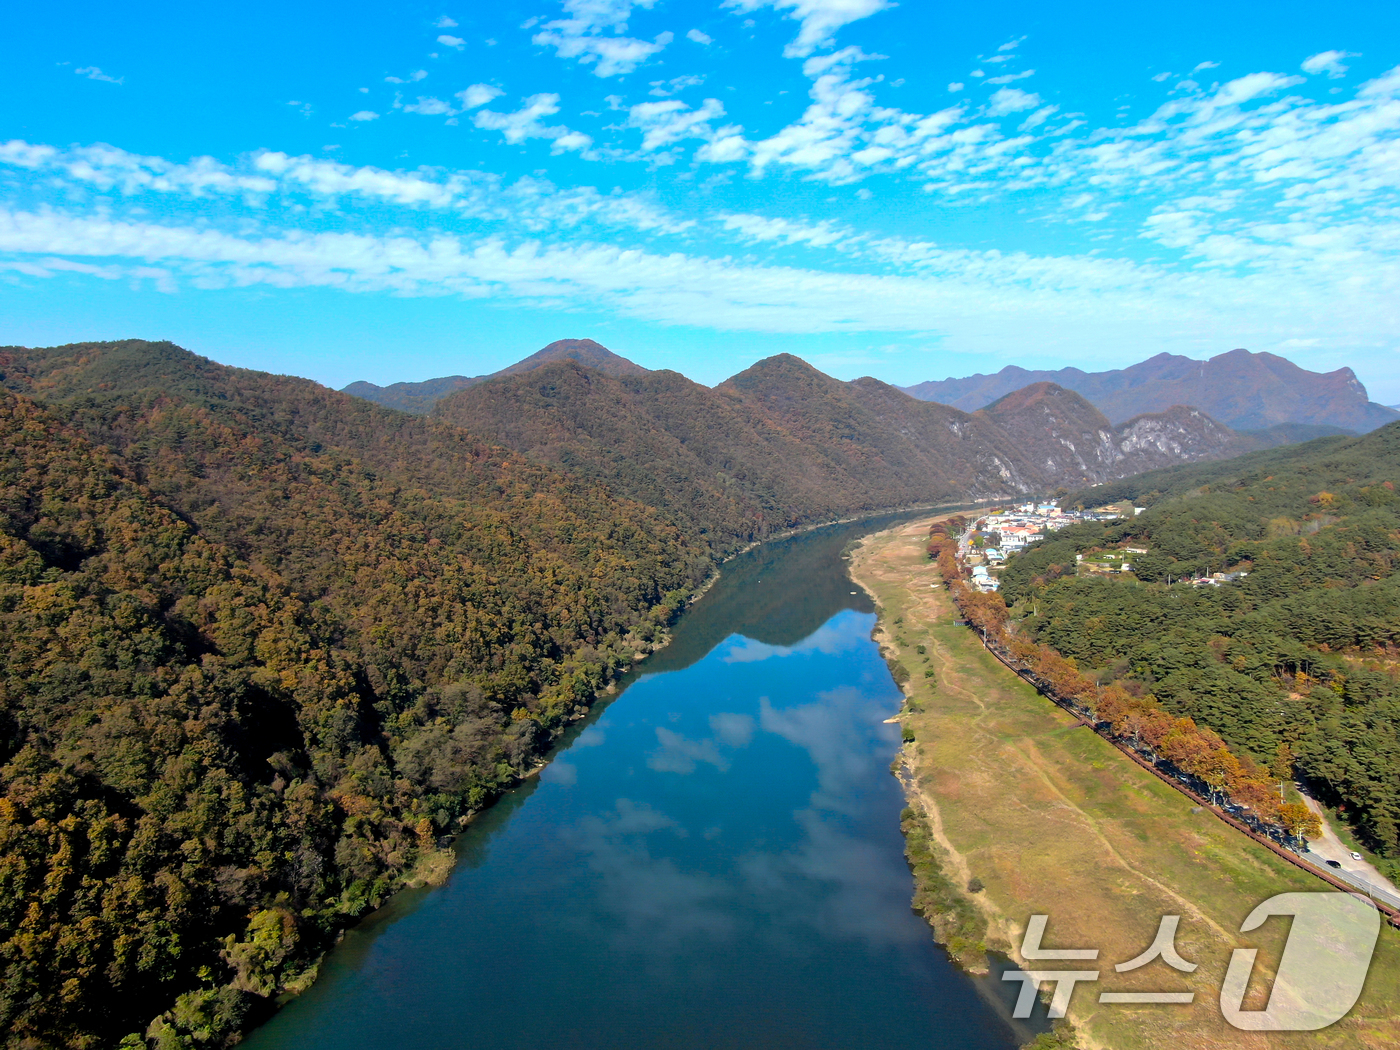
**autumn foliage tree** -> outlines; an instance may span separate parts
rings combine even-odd
[[[386,898],[464,817],[519,780],[604,684],[657,643],[710,563],[703,550],[652,510],[480,442],[451,425],[400,415],[299,380],[222,368],[166,345],[101,344],[0,354],[0,659],[0,1020],[18,1046],[106,1047],[147,1032],[162,1048],[226,1045],[282,991],[297,988],[341,927]]]

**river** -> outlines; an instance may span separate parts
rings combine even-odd
[[[528,1048],[771,1048],[1009,1050],[1029,1034],[1010,1030],[997,985],[969,977],[950,963],[909,905],[912,887],[898,824],[903,798],[889,767],[899,745],[898,726],[885,723],[902,700],[870,636],[875,618],[872,602],[848,579],[840,553],[846,542],[876,526],[870,522],[824,529],[758,548],[728,563],[718,584],[677,624],[672,643],[630,673],[618,695],[574,728],[543,774],[482,815],[457,841],[458,862],[444,887],[406,891],[350,932],[324,962],[318,982],[247,1039],[247,1050],[524,1050]]]

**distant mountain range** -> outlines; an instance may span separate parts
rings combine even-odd
[[[645,375],[648,370],[608,350],[591,339],[562,339],[554,342],[526,358],[495,373],[473,377],[455,375],[414,383],[403,382],[384,387],[362,381],[350,384],[342,391],[392,408],[419,414],[427,414],[438,400],[453,392],[497,377],[530,371],[550,361],[571,360],[605,374],[618,376]]]
[[[1114,422],[1079,393],[1047,380],[1031,381],[969,410],[923,400],[870,377],[843,383],[789,354],[768,358],[711,389],[670,370],[648,371],[591,340],[561,340],[490,376],[456,377],[382,387],[357,382],[345,390],[390,406],[426,413],[550,466],[604,483],[610,490],[660,510],[720,552],[775,529],[895,506],[1041,492],[1098,483],[1181,462],[1210,460],[1340,432],[1336,427],[1284,421],[1248,434],[1234,431],[1198,408],[1175,404]],[[1033,375],[1008,368],[1001,376]]]
[[[1166,353],[1118,371],[1088,372],[1072,367],[1056,370],[1028,370],[1012,364],[994,374],[925,382],[900,389],[919,400],[936,402],[973,413],[1003,396],[1036,383],[1049,382],[1082,395],[1116,425],[1143,414],[1164,412],[1175,406],[1195,407],[1235,431],[1259,432],[1254,447],[1269,447],[1331,435],[1366,432],[1400,418],[1400,406],[1384,406],[1368,400],[1366,390],[1349,367],[1322,374],[1308,371],[1277,355],[1237,349],[1202,362]],[[591,339],[563,339],[498,372],[475,377],[449,376],[413,383],[397,383],[383,387],[363,381],[344,387],[344,392],[414,414],[428,414],[439,400],[454,392],[500,377],[525,373],[552,361],[569,360],[614,377],[647,375],[649,370],[612,352]]]
[[[712,389],[672,371],[625,370],[613,354],[607,359],[612,375],[585,366],[571,356],[462,388],[436,401],[433,416],[554,467],[602,482],[612,491],[658,508],[720,549],[778,528],[889,507],[1038,492],[1133,474],[1156,466],[1234,455],[1269,442],[1242,437],[1196,410],[1178,407],[1113,425],[1083,397],[1052,383],[1038,383],[973,413],[917,400],[871,377],[842,383],[793,356],[782,354],[761,361]]]
[[[1277,355],[1237,349],[1204,361],[1164,353],[1124,369],[1090,373],[1076,368],[1031,371],[1012,365],[994,374],[925,382],[903,389],[914,397],[974,411],[1029,383],[1049,381],[1083,395],[1116,424],[1145,412],[1160,412],[1174,405],[1193,405],[1235,430],[1254,431],[1285,424],[1328,428],[1296,434],[1298,438],[1345,432],[1366,432],[1400,419],[1400,411],[1369,401],[1366,390],[1349,367],[1322,374],[1308,371]]]

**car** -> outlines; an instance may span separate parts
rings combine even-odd
[[[1325,862],[1328,866],[1340,869],[1341,865],[1339,861],[1328,859]]]
[[[1362,856],[1359,852],[1351,851],[1350,856],[1353,860],[1360,861],[1364,858]]]

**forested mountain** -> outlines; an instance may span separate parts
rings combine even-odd
[[[304,380],[220,366],[167,343],[128,342],[0,351],[0,1018],[19,1045],[101,1047],[147,1029],[163,1049],[224,1045],[280,991],[300,986],[338,930],[407,880],[467,814],[519,779],[606,682],[654,644],[719,555],[780,528],[893,506],[1026,492],[1108,478],[1182,457],[1228,455],[1235,439],[1205,416],[1181,410],[1113,427],[1078,395],[1046,384],[973,414],[918,401],[872,378],[844,384],[787,355],[765,360],[711,391],[672,372],[645,372],[582,340],[545,349],[561,360],[522,364],[440,400],[431,418],[394,411]]]
[[[633,376],[646,374],[648,370],[612,352],[590,339],[563,339],[554,342],[526,358],[495,373],[476,377],[450,376],[414,383],[403,382],[384,387],[362,381],[353,383],[344,388],[344,392],[393,408],[418,414],[427,414],[438,400],[455,391],[496,377],[532,371],[544,364],[564,360],[572,360],[592,369],[614,376]]]
[[[569,718],[658,634],[711,564],[707,554],[655,511],[481,442],[447,423],[396,413],[301,380],[222,367],[167,344],[131,342],[0,351],[0,784],[0,1018],[16,1045],[100,1047],[148,1027],[163,1047],[222,1046],[276,991],[310,979],[306,969],[345,923],[385,897],[468,811],[519,779]]]
[[[995,374],[926,382],[904,388],[911,396],[974,411],[1028,384],[1048,381],[1083,395],[1116,424],[1143,413],[1160,412],[1178,405],[1196,407],[1232,429],[1255,432],[1289,424],[1294,428],[1266,438],[1269,444],[1304,440],[1340,431],[1365,432],[1400,419],[1400,412],[1369,401],[1366,390],[1349,367],[1324,374],[1307,371],[1276,355],[1237,349],[1202,362],[1164,353],[1124,369],[1090,373],[1076,368],[1031,371],[1012,365]],[[1316,428],[1313,432],[1296,430],[1299,425]]]
[[[759,362],[711,390],[667,369],[638,376],[607,376],[568,360],[477,385],[441,399],[433,415],[548,464],[605,482],[616,491],[661,509],[723,550],[776,529],[888,507],[1036,492],[1119,476],[1183,459],[1216,458],[1243,450],[1236,436],[1200,413],[1179,410],[1114,427],[1079,395],[1048,385],[976,415],[917,400],[872,378],[842,383],[788,354]]]
[[[1173,716],[1189,716],[1267,766],[1296,767],[1326,799],[1338,806],[1400,875],[1400,496],[1400,424],[1391,424],[1361,438],[1326,438],[1294,447],[1254,453],[1222,463],[1194,464],[1158,471],[1070,496],[1085,505],[1126,499],[1147,510],[1128,522],[1071,526],[1011,560],[1003,575],[1002,594],[1020,616],[1019,627],[1035,640],[1049,644],[1097,681],[1156,697]],[[1076,575],[1076,555],[1120,545],[1147,549],[1130,557],[1135,579]],[[1178,582],[1211,571],[1247,574],[1215,587]]]

